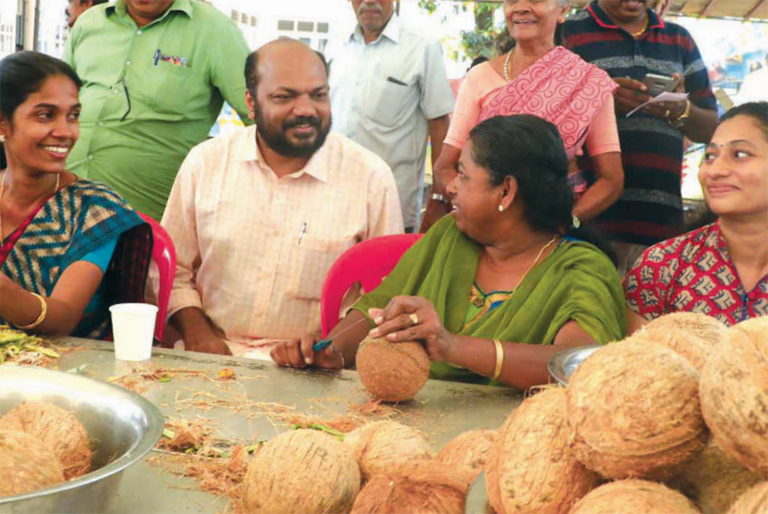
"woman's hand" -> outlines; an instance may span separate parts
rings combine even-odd
[[[312,334],[306,334],[300,339],[295,339],[279,343],[270,351],[270,355],[276,364],[284,367],[305,368],[311,366],[330,369],[341,369],[343,366],[343,360],[340,353],[336,351],[336,347],[332,344],[320,352],[314,352],[313,345],[320,339]]]
[[[384,309],[370,309],[369,313],[377,326],[368,334],[372,337],[382,337],[393,342],[422,341],[431,361],[442,362],[450,361],[452,351],[455,344],[455,336],[445,329],[434,307],[430,301],[420,297],[410,296],[399,296],[393,298]]]

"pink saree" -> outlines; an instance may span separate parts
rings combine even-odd
[[[505,116],[517,114],[531,114],[551,122],[558,128],[564,143],[568,160],[573,159],[584,144],[591,125],[599,109],[612,95],[617,86],[606,72],[583,60],[575,54],[561,47],[555,47],[536,61],[496,94],[494,98],[481,110],[480,122],[495,116]]]

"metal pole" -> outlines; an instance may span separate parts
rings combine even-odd
[[[23,50],[35,50],[35,46],[36,36],[35,31],[36,9],[37,0],[24,0],[23,11],[24,29],[23,38]]]

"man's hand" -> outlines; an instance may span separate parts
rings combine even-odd
[[[647,92],[647,86],[639,81],[628,78],[612,78],[620,86],[614,94],[616,114],[625,115],[652,98]]]
[[[204,338],[193,338],[190,340],[185,340],[185,350],[220,355],[233,355],[227,344],[223,339],[215,336]]]
[[[650,105],[644,108],[642,111],[657,118],[663,119],[670,122],[677,119],[685,112],[687,105],[687,101],[685,100],[678,102],[662,102]],[[680,75],[676,73],[672,77],[678,82],[674,92],[684,92],[684,81],[680,80]]]
[[[444,216],[450,212],[450,203],[446,203],[436,200],[428,200],[427,207],[419,231],[420,233],[424,233],[434,224]]]

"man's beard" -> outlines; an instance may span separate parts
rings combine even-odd
[[[272,126],[268,124],[259,110],[256,114],[256,120],[257,131],[260,137],[269,148],[275,152],[285,157],[296,158],[309,158],[318,150],[322,147],[330,130],[331,122],[330,118],[327,127],[323,128],[321,119],[315,116],[305,117],[297,117],[283,122],[280,131],[273,130]],[[312,143],[298,145],[292,142],[286,135],[287,130],[301,124],[308,124],[317,130],[317,135]]]

